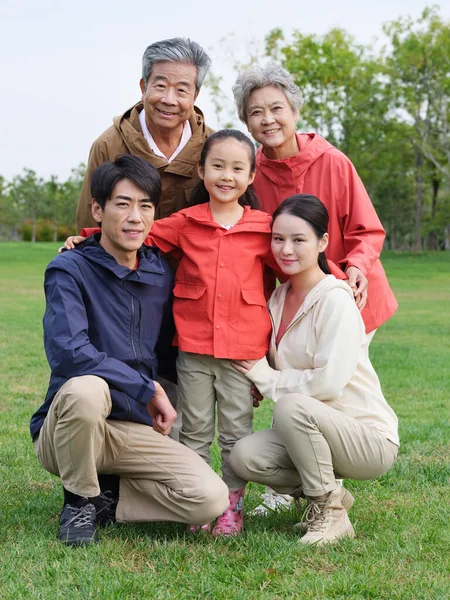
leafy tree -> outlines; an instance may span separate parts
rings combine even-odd
[[[386,55],[385,62],[390,82],[390,92],[393,113],[399,121],[412,125],[409,140],[413,148],[414,156],[413,164],[416,190],[415,209],[415,250],[422,250],[424,200],[426,180],[432,184],[431,223],[435,218],[438,205],[438,196],[441,178],[450,181],[450,24],[443,21],[439,15],[437,6],[425,9],[418,20],[414,21],[409,17],[401,18],[386,25],[383,29],[388,36],[392,50]],[[436,244],[436,231],[430,230],[432,245]]]

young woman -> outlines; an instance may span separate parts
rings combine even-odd
[[[303,526],[307,531],[301,543],[322,545],[354,534],[345,506],[349,505],[348,492],[335,481],[340,478],[371,479],[383,475],[395,462],[399,443],[396,416],[383,397],[379,381],[368,357],[368,342],[363,322],[350,287],[330,274],[324,252],[328,244],[328,214],[324,205],[314,196],[299,194],[286,199],[273,214],[271,250],[279,267],[290,279],[273,292],[268,305],[273,328],[268,359],[234,361],[233,366],[255,384],[260,392],[274,401],[274,426],[270,430],[258,432],[238,442],[234,447],[230,461],[233,469],[241,478],[270,486],[281,493],[306,497],[308,505]]]
[[[229,464],[229,455],[236,441],[252,433],[253,400],[250,392],[251,382],[232,367],[231,360],[246,357],[259,360],[267,354],[271,324],[264,295],[263,276],[264,263],[276,267],[270,249],[271,217],[257,209],[259,203],[250,186],[255,176],[255,149],[249,138],[237,130],[222,130],[209,137],[204,144],[199,163],[199,174],[202,181],[193,193],[190,207],[154,223],[146,243],[157,246],[164,252],[172,253],[180,262],[176,272],[173,307],[179,351],[177,364],[179,400],[182,408],[182,425],[180,441],[198,453],[208,462],[215,431],[215,410],[217,404],[219,438],[218,443],[222,451],[222,475],[229,488],[230,508],[218,519],[212,535],[235,535],[243,530],[242,511],[245,481],[234,473]],[[66,241],[66,248],[73,247],[74,237]],[[93,230],[83,230],[82,234],[90,234]],[[85,238],[74,238],[76,243]]]

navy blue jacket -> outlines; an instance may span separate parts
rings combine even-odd
[[[98,234],[89,238],[74,250],[59,255],[48,265],[45,275],[46,310],[43,318],[45,351],[51,370],[49,387],[44,403],[32,417],[30,427],[31,434],[34,439],[40,429],[55,395],[61,386],[70,378],[86,375],[95,375],[105,380],[110,388],[112,403],[111,419],[126,420],[152,425],[146,406],[155,392],[153,381],[158,373],[173,380],[174,367],[171,347],[174,331],[172,312],[173,273],[157,248],[142,246],[138,252],[139,265],[137,270],[131,270],[118,264],[115,259],[98,244]],[[164,362],[165,369],[158,369],[158,358]]]

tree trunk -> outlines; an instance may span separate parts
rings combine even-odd
[[[436,215],[436,210],[440,185],[441,182],[438,176],[436,167],[434,166],[433,172],[432,183],[432,198],[431,213],[431,217],[433,221]],[[434,251],[439,249],[439,243],[437,233],[434,229],[429,233],[428,246],[429,250]]]
[[[57,242],[57,239],[58,231],[56,223],[54,223],[53,226],[53,242]]]
[[[414,249],[417,253],[422,251],[422,240],[421,232],[422,210],[423,184],[422,170],[423,160],[423,155],[418,147],[414,147],[415,165],[416,200],[415,223],[415,230]]]
[[[31,242],[34,243],[36,242],[36,220],[33,214],[32,219],[32,233]]]
[[[397,248],[397,235],[396,224],[396,220],[394,217],[392,220],[391,218],[390,237],[390,249],[392,250],[396,250]]]

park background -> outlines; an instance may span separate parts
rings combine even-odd
[[[167,5],[131,0],[124,6],[117,1],[77,2],[25,1],[0,4],[0,42],[2,86],[0,132],[0,367],[0,598],[210,599],[406,599],[447,600],[450,596],[450,510],[448,498],[450,479],[449,371],[450,357],[450,194],[449,179],[450,5],[432,6],[418,0],[369,3],[346,0],[339,2],[229,2],[222,4],[172,2]],[[354,161],[388,233],[382,260],[400,305],[397,314],[379,329],[371,345],[371,355],[387,398],[400,418],[400,458],[391,472],[374,482],[346,482],[357,500],[350,515],[358,536],[329,549],[299,548],[292,526],[300,517],[293,511],[265,518],[248,518],[241,539],[212,541],[208,536],[188,537],[182,524],[115,525],[100,532],[101,543],[92,549],[65,549],[56,539],[62,498],[60,484],[37,464],[28,433],[29,418],[45,396],[49,373],[42,342],[43,272],[60,245],[51,241],[73,230],[75,209],[90,144],[111,123],[111,119],[137,101],[141,55],[148,42],[184,34],[204,45],[213,59],[212,72],[197,101],[212,127],[239,126],[230,90],[238,71],[250,64],[276,60],[292,72],[306,97],[298,129],[323,134]],[[256,430],[270,426],[272,406],[266,401],[255,414]],[[261,487],[251,484],[246,499],[247,511],[258,504]],[[217,446],[213,456],[218,467]]]

